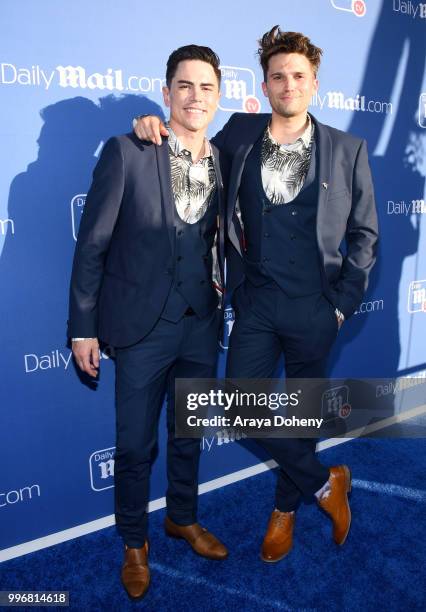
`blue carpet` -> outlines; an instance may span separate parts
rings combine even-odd
[[[186,543],[166,538],[162,529],[164,510],[150,514],[150,527],[152,584],[144,600],[137,603],[129,601],[119,582],[122,548],[114,527],[3,563],[0,567],[0,589],[70,590],[71,610],[92,611],[123,611],[139,609],[158,611],[287,611],[373,611],[425,610],[426,606],[424,570],[426,562],[425,533],[426,492],[425,487],[426,457],[424,440],[385,440],[361,439],[321,452],[321,460],[330,466],[344,462],[350,464],[354,481],[351,497],[353,518],[351,531],[343,548],[336,547],[331,538],[331,524],[314,504],[302,505],[297,514],[294,547],[288,558],[276,564],[264,564],[259,557],[259,550],[273,502],[274,472],[268,472],[202,496],[200,500],[200,521],[224,540],[230,549],[230,557],[224,562],[211,562],[194,555]]]

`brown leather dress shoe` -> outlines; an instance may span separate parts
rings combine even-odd
[[[261,549],[261,559],[266,562],[276,562],[284,558],[290,551],[292,547],[294,523],[295,523],[295,512],[282,512],[278,510],[274,510],[271,515],[268,526]]]
[[[166,516],[165,523],[165,531],[167,536],[186,540],[195,552],[201,556],[213,560],[224,560],[228,555],[228,550],[215,536],[197,523],[187,526],[180,526],[173,522],[170,518]]]
[[[323,496],[318,502],[320,506],[331,518],[333,522],[333,538],[337,545],[343,545],[347,537],[350,528],[351,520],[351,513],[348,501],[348,494],[351,489],[351,477],[349,468],[345,465],[330,467],[330,476],[329,481],[330,487],[330,491]]]
[[[122,569],[121,576],[122,582],[130,598],[135,600],[143,598],[146,593],[150,583],[150,574],[148,564],[148,544],[146,541],[144,547],[140,548],[133,548],[125,547],[125,557]]]

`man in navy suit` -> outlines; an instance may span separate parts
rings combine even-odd
[[[87,374],[96,378],[99,365],[99,339],[114,347],[116,356],[116,432],[115,477],[116,523],[125,545],[125,558],[122,570],[122,581],[131,599],[143,597],[149,584],[146,504],[149,498],[149,476],[153,450],[156,444],[159,413],[167,390],[168,410],[167,473],[168,477],[166,531],[169,536],[185,539],[198,554],[210,559],[225,559],[228,550],[216,537],[197,523],[197,499],[200,441],[196,439],[177,439],[174,434],[174,378],[210,378],[215,376],[221,309],[221,279],[223,267],[224,205],[218,151],[204,136],[218,106],[220,84],[219,57],[208,47],[189,45],[175,50],[168,59],[164,100],[170,111],[166,145],[160,146],[140,141],[133,133],[111,138],[106,144],[94,172],[92,185],[87,197],[76,246],[71,284],[68,330],[77,364]]]
[[[227,222],[228,240],[227,259],[227,291],[233,291],[233,304],[236,316],[230,340],[227,367],[227,378],[271,378],[283,354],[287,378],[322,378],[326,376],[326,359],[340,327],[354,312],[362,300],[375,259],[377,224],[373,188],[365,141],[320,123],[307,111],[311,98],[318,88],[317,74],[322,52],[304,34],[281,31],[276,25],[260,39],[259,54],[264,76],[263,91],[272,106],[272,114],[256,115],[234,114],[213,141],[221,150],[224,180],[228,187]],[[334,541],[340,546],[345,542],[350,526],[351,516],[347,495],[352,484],[348,466],[325,467],[317,460],[315,439],[257,439],[279,465],[275,504],[261,549],[262,560],[275,563],[291,551],[296,509],[303,498],[315,498],[332,520]],[[138,121],[136,133],[154,141],[159,138],[158,119],[147,118]]]

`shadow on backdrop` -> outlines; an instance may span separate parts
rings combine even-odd
[[[38,140],[39,149],[37,159],[29,164],[26,171],[16,176],[11,184],[8,205],[8,216],[14,220],[16,230],[14,235],[8,232],[0,260],[0,273],[3,283],[3,292],[0,307],[3,341],[9,348],[8,352],[3,351],[3,358],[19,363],[20,371],[24,353],[44,354],[54,347],[65,347],[69,281],[75,244],[72,227],[71,202],[76,195],[86,193],[90,185],[92,172],[102,144],[111,136],[131,131],[131,119],[142,112],[163,115],[161,107],[144,96],[128,95],[117,97],[111,95],[99,100],[99,105],[83,97],[62,100],[41,110],[43,124]],[[10,389],[10,396],[16,395],[16,390]],[[33,367],[35,362],[27,365]]]
[[[379,15],[359,93],[368,100],[389,101],[398,81],[402,76],[400,97],[394,103],[392,116],[371,112],[354,112],[348,131],[367,140],[376,196],[380,235],[377,263],[373,269],[365,301],[383,300],[383,310],[353,316],[340,332],[340,337],[331,356],[333,376],[380,377],[397,376],[401,351],[400,325],[398,309],[399,303],[399,287],[405,258],[418,252],[420,225],[420,215],[388,214],[388,210],[395,210],[393,203],[404,202],[409,205],[413,199],[422,199],[424,194],[426,155],[425,134],[418,124],[418,108],[425,67],[426,39],[423,19],[412,19],[393,11],[391,2],[384,1]],[[394,121],[384,155],[374,155],[386,121]],[[411,343],[412,315],[410,316],[410,336],[403,341]],[[423,160],[419,159],[423,139]],[[410,148],[414,148],[414,154],[407,153]]]

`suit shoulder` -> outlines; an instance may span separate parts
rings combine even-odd
[[[132,131],[128,133],[124,134],[113,137],[109,140],[115,141],[118,146],[125,152],[131,152],[135,150],[135,148],[141,151],[150,150],[154,151],[155,145],[152,143],[147,141],[143,141],[138,138]]]
[[[358,149],[361,145],[364,140],[348,132],[343,131],[328,125],[322,123],[322,127],[326,128],[330,136],[334,142],[338,142],[348,147]]]
[[[243,124],[248,125],[265,124],[271,117],[271,113],[248,113],[238,112],[232,114],[231,119],[232,123],[239,126]]]

